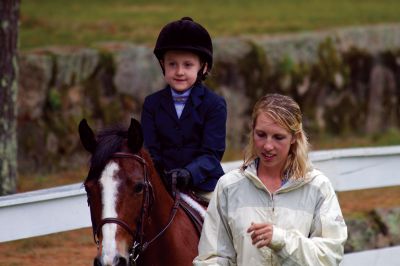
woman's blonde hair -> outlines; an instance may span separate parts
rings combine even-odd
[[[311,167],[311,164],[308,158],[309,144],[306,134],[303,129],[302,122],[302,114],[299,105],[290,97],[279,94],[267,94],[258,100],[253,109],[252,118],[251,131],[249,135],[249,142],[245,150],[244,157],[243,170],[257,157],[254,147],[254,130],[257,118],[259,114],[263,113],[269,116],[282,127],[291,132],[295,139],[295,141],[291,146],[287,160],[283,170],[286,176],[295,179],[304,178]]]

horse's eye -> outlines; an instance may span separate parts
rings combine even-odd
[[[140,184],[136,184],[134,187],[134,191],[135,193],[139,193],[143,191],[144,185],[143,183],[138,183]]]

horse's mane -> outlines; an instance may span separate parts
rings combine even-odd
[[[90,167],[88,175],[85,182],[94,179],[99,178],[106,164],[109,160],[112,155],[116,152],[121,151],[123,145],[128,136],[128,130],[121,125],[116,125],[116,126],[108,128],[102,130],[97,134],[96,139],[97,144],[96,149],[92,156],[90,160]],[[146,149],[142,148],[139,153],[143,158],[147,161],[150,173],[156,172],[150,155]]]
[[[88,175],[86,181],[91,180],[95,178],[99,178],[102,171],[112,154],[116,152],[121,151],[122,146],[124,142],[127,138],[127,130],[120,125],[113,126],[115,127],[105,129],[99,132],[96,137],[97,145],[95,151],[92,155],[90,162],[90,167]]]

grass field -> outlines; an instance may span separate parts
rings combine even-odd
[[[156,1],[134,0],[115,0],[111,1],[99,0],[71,0],[67,1],[57,0],[28,0],[21,3],[20,49],[26,49],[50,45],[81,45],[88,46],[96,42],[113,40],[126,41],[142,44],[153,45],[161,27],[170,21],[186,16],[190,16],[205,26],[210,32],[213,37],[230,36],[245,34],[270,34],[286,32],[295,32],[307,30],[317,30],[338,27],[400,22],[400,0],[366,0],[362,1],[352,0],[326,0],[322,1],[312,0],[283,0],[279,1],[265,0],[204,0],[200,1],[160,0]]]

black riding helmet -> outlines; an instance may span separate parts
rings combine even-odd
[[[209,34],[205,28],[199,24],[193,21],[193,19],[189,17],[184,17],[179,20],[170,23],[163,27],[158,36],[154,50],[154,53],[158,60],[161,61],[165,53],[170,50],[185,50],[196,53],[200,56],[201,60],[207,62],[208,70],[212,69],[213,59],[213,50],[211,38]],[[207,73],[203,75],[204,66],[199,72],[200,79],[205,80]]]

